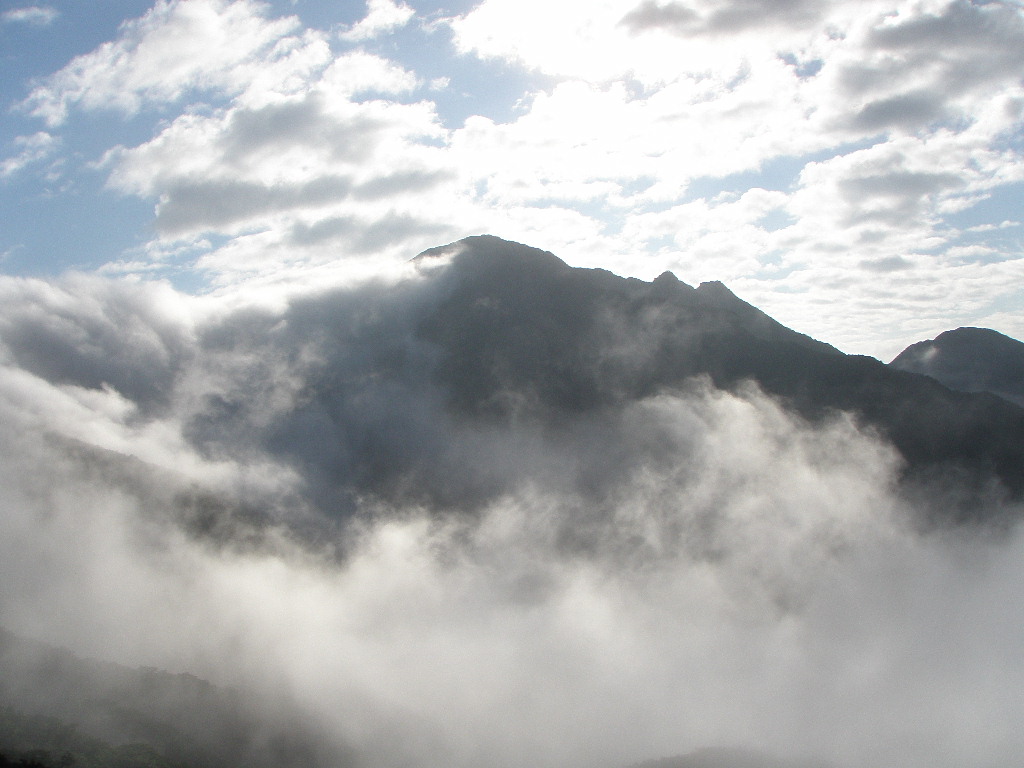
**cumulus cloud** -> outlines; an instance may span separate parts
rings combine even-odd
[[[279,66],[278,81],[290,70],[307,68],[310,58],[322,61],[327,47],[315,35],[307,40],[288,36],[297,30],[296,18],[265,19],[263,5],[245,0],[161,0],[142,17],[124,25],[117,40],[78,57],[33,89],[21,107],[55,127],[64,122],[72,105],[88,109],[115,109],[130,115],[138,112],[144,105],[176,101],[192,90],[234,95],[264,85],[263,76]]]
[[[56,127],[76,110],[110,108],[132,116],[151,106],[167,110],[145,142],[111,148],[95,167],[107,171],[109,188],[153,202],[157,252],[166,252],[172,240],[216,286],[245,281],[301,281],[300,268],[320,268],[334,259],[395,260],[444,239],[485,231],[554,248],[572,262],[649,278],[670,267],[691,283],[720,278],[797,327],[834,340],[850,351],[893,355],[909,339],[892,328],[952,310],[931,285],[954,280],[972,296],[957,303],[950,324],[978,323],[1008,299],[1004,285],[1017,274],[1018,249],[1010,239],[987,242],[993,258],[964,265],[957,216],[1024,178],[1024,166],[1016,139],[1024,102],[1019,55],[1024,29],[1020,9],[1008,3],[864,1],[689,2],[489,0],[432,26],[405,29],[441,51],[440,27],[451,31],[450,69],[418,72],[400,47],[391,58],[352,45],[409,23],[414,10],[398,2],[370,2],[364,19],[338,36],[300,28],[298,18],[272,16],[266,6],[242,0],[161,1],[146,15],[121,27],[118,37],[38,83],[22,106]],[[508,94],[490,85],[477,114],[453,116],[453,95],[472,85],[468,55],[498,63],[517,90]],[[894,304],[869,265],[907,263],[921,268],[898,270],[920,304],[897,301],[898,322],[880,312]],[[2,167],[9,177],[50,152],[40,143],[16,147]],[[808,297],[813,288],[843,312],[826,313]],[[771,192],[772,209],[757,211],[758,188]],[[505,97],[506,113],[490,109]],[[140,262],[134,253],[117,262]]]
[[[870,96],[853,119],[853,128],[867,130],[898,128],[906,130],[920,129],[935,121],[952,122],[965,119],[976,112],[976,102],[1008,88],[1014,91],[1019,75],[1019,66],[1012,53],[1024,38],[1024,22],[1018,9],[999,3],[981,5],[953,1],[936,11],[899,12],[872,26],[863,37],[860,55],[854,60],[839,63],[836,72],[837,82],[857,103],[858,97]]]
[[[913,128],[933,121],[944,115],[942,108],[944,101],[939,94],[924,92],[918,92],[899,95],[870,102],[861,109],[853,119],[853,125],[858,128],[870,131],[897,127],[904,128]]]
[[[68,384],[100,391],[107,386],[137,408],[153,408],[166,403],[175,373],[189,355],[191,330],[182,298],[163,286],[132,286],[75,275],[61,284],[6,279],[1,287],[5,309],[0,325],[5,360],[55,385]]]
[[[41,131],[28,136],[18,136],[13,143],[20,151],[16,154],[6,158],[0,161],[0,179],[5,179],[13,176],[27,166],[45,159],[54,153],[60,141],[49,133]]]
[[[383,58],[362,52],[341,55],[307,80],[305,93],[279,96],[269,103],[239,103],[208,116],[190,114],[177,118],[147,143],[108,152],[109,184],[120,191],[157,198],[155,227],[164,238],[194,238],[205,231],[236,235],[256,231],[269,232],[283,247],[291,232],[306,233],[292,244],[311,249],[324,238],[309,234],[329,230],[335,239],[344,234],[338,223],[347,221],[349,252],[356,254],[372,251],[372,232],[390,231],[392,236],[378,241],[377,252],[401,241],[401,227],[389,227],[387,222],[428,220],[426,194],[457,181],[436,142],[445,135],[432,105],[426,102],[402,103],[378,97],[406,93],[418,85],[410,72]],[[245,262],[230,263],[222,258],[221,274],[236,273],[249,267]],[[317,261],[319,257],[293,250],[296,260]],[[419,227],[419,235],[443,226],[435,220],[431,227]],[[337,258],[337,248],[319,258]]]
[[[220,183],[199,181],[185,182],[170,187],[162,196],[157,209],[156,224],[161,232],[172,235],[182,232],[230,229],[235,222],[248,220],[270,211],[279,212],[297,208],[309,208],[328,204],[345,198],[351,187],[351,182],[343,177],[322,177],[297,185],[279,185],[268,186],[232,181]]]
[[[367,0],[367,15],[350,29],[341,34],[342,39],[349,41],[362,41],[371,39],[404,26],[414,17],[415,11],[404,3],[391,0]]]
[[[679,3],[670,3],[660,4],[651,0],[646,0],[627,13],[620,22],[634,32],[657,28],[668,28],[674,30],[684,31],[699,18],[697,13],[689,7]]]
[[[410,267],[402,277],[293,296],[283,307],[230,307],[151,286],[94,279],[4,282],[0,391],[2,478],[0,565],[0,621],[13,629],[123,662],[189,670],[253,693],[287,690],[324,739],[353,749],[360,764],[618,766],[722,744],[825,759],[840,768],[889,763],[921,768],[1013,764],[1024,752],[1016,715],[1024,704],[1019,663],[1021,536],[919,531],[907,525],[915,505],[895,492],[897,460],[893,450],[840,415],[811,425],[752,387],[719,392],[705,382],[550,422],[480,420],[452,410],[437,348],[415,331],[418,317],[450,296],[441,260]]]
[[[339,240],[345,243],[350,253],[375,253],[385,244],[403,244],[413,237],[431,237],[442,240],[453,231],[451,227],[428,219],[418,219],[411,216],[398,214],[387,214],[382,218],[368,223],[354,218],[341,217],[325,218],[310,224],[299,222],[294,225],[290,233],[290,242],[300,246],[318,244],[326,241]]]
[[[990,80],[1013,78],[1019,70],[1019,62],[1015,61],[1012,53],[1019,45],[1024,34],[1024,22],[1018,9],[1008,3],[975,4],[958,0],[930,13],[900,15],[873,29],[866,40],[873,49],[911,56],[927,52],[937,52],[946,84],[954,93],[966,87]],[[910,58],[914,64],[921,60]]]
[[[943,246],[956,237],[945,216],[986,198],[1020,167],[1019,152],[1001,150],[1020,118],[1007,106],[1019,89],[1020,62],[1014,58],[1022,23],[1019,8],[1003,3],[757,3],[600,3],[595,10],[536,10],[546,21],[538,35],[527,34],[511,2],[488,0],[452,24],[461,49],[535,68],[561,82],[535,96],[525,114],[493,129],[482,121],[466,124],[465,137],[480,147],[515,146],[521,162],[504,177],[501,162],[487,192],[496,200],[527,199],[573,211],[603,203],[625,224],[613,241],[620,254],[658,252],[659,268],[671,263],[687,280],[744,279],[773,310],[783,311],[806,269],[814,273],[807,285],[843,284],[850,313],[849,297],[877,289],[854,265],[868,259],[894,259],[928,249],[944,265]],[[690,182],[720,179],[726,189],[742,173],[792,197],[783,207],[792,226],[782,236],[761,227],[741,235],[728,228],[710,230],[699,245],[691,235],[696,223],[673,214],[688,206],[714,208],[713,192],[698,202],[686,198]],[[887,217],[874,193],[857,200],[853,184],[849,197],[804,187],[822,162],[833,173],[871,151],[889,157],[907,155],[907,136],[926,148],[944,147],[945,158],[926,150],[918,153],[921,167],[942,176],[940,188],[905,194]],[[607,266],[636,274],[647,259],[608,255]],[[764,178],[765,168],[792,162],[794,178]],[[713,248],[723,256],[707,271],[694,248]],[[871,346],[847,331],[845,343],[870,351]],[[788,275],[784,293],[772,295],[776,278]],[[825,223],[826,199],[841,201]],[[804,231],[823,247],[804,250]],[[995,286],[996,276],[979,274],[973,280]],[[562,249],[582,264],[572,243]],[[810,312],[793,323],[813,322]],[[849,216],[833,216],[849,204]],[[832,327],[820,334],[836,338]]]

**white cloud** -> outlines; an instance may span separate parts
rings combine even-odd
[[[553,4],[540,1],[486,0],[452,23],[458,48],[487,57],[507,58],[552,75],[603,82],[629,75],[651,86],[673,81],[685,74],[714,76],[735,71],[737,63],[749,55],[756,59],[786,51],[799,51],[810,56],[829,39],[827,31],[831,24],[843,26],[851,19],[866,14],[871,15],[892,5],[878,0],[849,3],[702,3],[699,12],[675,2],[655,3],[632,0],[600,0],[590,3],[574,0]],[[671,20],[692,17],[698,24],[680,41],[678,26]],[[634,24],[630,23],[652,12],[667,23]],[[763,34],[765,20],[772,21],[771,34]]]
[[[192,90],[219,95],[236,95],[248,90],[256,95],[268,89],[289,89],[294,74],[325,63],[328,50],[321,36],[289,37],[297,28],[298,21],[292,17],[269,20],[264,17],[265,5],[248,0],[160,0],[146,15],[123,26],[119,38],[75,59],[35,88],[21,106],[53,127],[63,123],[72,105],[88,110],[113,109],[132,115],[145,105],[177,101]]]
[[[434,139],[443,135],[430,103],[403,104],[384,100],[357,101],[352,98],[364,92],[393,93],[411,90],[417,82],[409,72],[379,57],[357,51],[335,59],[323,72],[305,80],[301,94],[280,97],[270,102],[251,105],[242,102],[209,116],[186,114],[176,119],[151,140],[135,148],[118,148],[109,155],[104,164],[112,166],[111,185],[120,190],[140,195],[173,197],[188,185],[246,185],[255,193],[258,187],[273,195],[275,189],[287,198],[289,189],[312,185],[345,197],[343,178],[353,187],[394,171],[386,162],[394,154],[416,153],[417,139]],[[244,193],[233,204],[246,209]]]
[[[480,4],[468,14],[452,22],[456,45],[463,52],[474,52],[482,56],[507,58],[551,74],[599,81],[616,77],[629,70],[647,72],[664,50],[651,50],[659,47],[632,44],[624,30],[617,28],[617,22],[628,11],[629,3],[625,0],[601,0],[585,4],[577,2],[547,3],[542,0],[527,0],[518,3],[491,0]]]
[[[406,256],[453,235],[452,218],[437,217],[439,199],[450,212],[460,207],[460,181],[444,154],[446,135],[430,102],[400,103],[389,98],[420,87],[413,73],[383,58],[359,51],[338,56],[325,69],[306,79],[301,93],[255,104],[243,98],[210,115],[186,114],[171,122],[151,140],[135,148],[116,148],[102,164],[110,169],[109,185],[122,192],[157,199],[155,225],[163,238],[190,240],[207,233],[225,234],[235,239],[201,256],[196,264],[222,283],[241,278],[261,280],[286,279],[280,273],[334,261],[343,256],[353,260]]]
[[[35,26],[47,26],[55,21],[60,15],[59,11],[49,6],[27,6],[6,11],[0,15],[0,23],[23,23]]]
[[[710,5],[693,16],[733,19],[715,32],[688,33],[684,42],[657,23],[632,30],[614,20],[631,4],[605,0],[595,5],[563,3],[552,9],[541,2],[527,8],[507,0],[488,0],[452,24],[459,47],[483,56],[505,58],[555,76],[598,83],[638,81],[648,103],[670,93],[680,109],[721,111],[732,131],[735,123],[767,123],[765,129],[778,136],[770,150],[797,148],[796,155],[890,129],[911,130],[937,122],[957,121],[982,111],[988,99],[1018,92],[1022,66],[1016,53],[1024,42],[1024,24],[1020,12],[997,3],[978,6],[955,2],[934,10],[893,2],[778,3],[750,5],[744,2]],[[764,35],[761,15],[774,19],[783,30]],[[675,8],[681,14],[681,3],[643,4],[640,10]],[[691,83],[692,97],[680,92],[680,85]],[[526,34],[525,26],[538,26],[536,34]],[[807,75],[807,63],[815,63],[814,75]],[[778,146],[787,135],[790,147]]]
[[[977,204],[994,188],[1017,179],[1024,165],[1012,135],[1021,122],[1024,22],[1020,9],[1003,4],[881,2],[617,2],[545,4],[487,0],[452,24],[459,49],[540,71],[558,82],[526,100],[523,114],[504,125],[476,117],[454,134],[452,146],[494,171],[486,178],[485,199],[496,205],[552,205],[600,211],[599,219],[619,223],[605,267],[650,277],[665,267],[674,267],[685,280],[723,278],[809,332],[866,352],[888,332],[879,304],[878,270],[898,268],[905,287],[959,270],[948,216]],[[732,219],[739,210],[731,200],[687,199],[691,182],[757,172],[779,158],[799,172],[798,158],[813,159],[794,180],[778,179],[775,220]],[[866,330],[860,335],[825,319],[816,305],[794,313],[789,290],[825,292],[842,317],[856,314]],[[974,265],[969,283],[1002,295],[1003,269]],[[890,312],[941,314],[938,294],[924,290],[936,306],[889,307]],[[976,297],[956,305],[960,317],[981,308]],[[588,258],[571,250],[563,254],[578,264]],[[1023,258],[1004,246],[1001,261]]]
[[[772,213],[788,214],[789,197],[784,193],[753,188],[740,195],[722,195],[712,200],[699,199],[656,212],[639,214],[630,218],[625,235],[642,247],[650,241],[658,242],[671,241],[671,246],[662,246],[663,269],[673,269],[681,279],[695,284],[710,280],[720,280],[733,287],[743,277],[771,275],[770,260],[777,257],[781,239],[788,237],[788,230],[770,231],[766,220]]]
[[[332,54],[322,33],[299,30],[296,18],[269,18],[264,6],[242,0],[164,0],[142,19],[125,25],[118,39],[77,60],[37,87],[26,104],[56,123],[72,108],[116,108],[131,113],[153,102],[172,110],[148,142],[107,153],[110,188],[153,200],[160,238],[187,241],[213,233],[230,239],[209,248],[200,262],[223,282],[245,275],[262,280],[345,253],[394,259],[431,243],[429,237],[492,232],[552,249],[574,264],[590,264],[649,278],[671,267],[687,280],[723,279],[773,308],[784,306],[801,329],[866,351],[887,332],[870,299],[883,272],[912,284],[934,269],[957,266],[958,232],[948,222],[1001,186],[1024,178],[1024,166],[1014,132],[1024,116],[1019,49],[1024,33],[1020,10],[1001,4],[871,2],[642,2],[635,0],[549,3],[488,0],[450,21],[457,50],[544,75],[504,120],[481,113],[452,128],[441,124],[449,92],[462,88],[458,67],[430,80],[391,59],[361,50]],[[848,316],[861,313],[862,335],[825,320],[816,306],[800,314],[788,308],[788,291],[809,291],[815,279]],[[376,2],[348,35],[369,36],[408,22],[414,11],[400,3]],[[7,160],[9,174],[33,158],[27,147]],[[1004,238],[991,261],[1020,258]],[[202,96],[224,103],[177,108]],[[760,213],[754,201],[771,198],[772,210]],[[163,74],[172,49],[178,60]]]
[[[361,94],[372,93],[399,95],[413,90],[418,84],[415,74],[391,61],[378,56],[361,51],[354,51],[336,58],[323,74],[317,87],[331,94],[350,97]]]
[[[403,2],[395,2],[395,0],[367,0],[367,15],[350,29],[340,34],[341,39],[355,42],[369,40],[402,27],[408,23],[415,15],[415,11]]]
[[[0,179],[9,178],[27,166],[45,159],[53,154],[60,142],[48,132],[38,132],[28,136],[22,136],[15,138],[13,144],[21,150],[16,154],[0,161]]]
[[[0,578],[18,588],[0,592],[0,608],[7,626],[103,658],[200,674],[251,696],[283,688],[325,734],[348,745],[366,765],[472,766],[529,763],[543,768],[624,765],[722,743],[820,756],[839,766],[890,765],[924,768],[1017,764],[1024,747],[1017,720],[1024,683],[1019,664],[1021,531],[923,535],[905,523],[912,510],[891,491],[897,468],[892,451],[844,417],[810,426],[752,388],[731,394],[702,387],[640,399],[616,412],[546,430],[451,423],[417,361],[409,323],[411,272],[406,281],[340,291],[326,288],[271,310],[179,296],[166,287],[91,279],[0,281],[0,317],[5,345],[0,370],[0,468]],[[407,408],[447,445],[463,439],[472,453],[457,465],[461,475],[508,472],[516,482],[473,514],[431,515],[412,505],[361,502],[351,526],[310,515],[294,452],[346,449],[368,460],[383,437],[430,460],[415,430],[357,429],[374,409],[387,416]],[[412,376],[398,398],[378,397],[380,378],[364,374],[396,362]],[[169,408],[148,409],[126,394],[139,380],[164,383]],[[571,479],[584,465],[608,492],[595,500]],[[741,221],[776,202],[757,193],[732,212]],[[211,410],[223,415],[208,451],[196,447]],[[188,502],[199,494],[214,512],[196,521]],[[317,546],[299,547],[303,526],[318,524]],[[327,405],[331,391],[354,394]],[[592,470],[611,466],[613,481]]]
[[[438,135],[439,130],[433,112],[427,105],[378,102],[357,103],[338,98],[336,94],[311,91],[306,96],[253,110],[235,108],[210,119],[193,116],[178,119],[153,140],[136,148],[120,150],[112,159],[111,185],[125,192],[158,197],[157,227],[171,236],[204,231],[234,232],[288,211],[306,211],[345,204],[379,206],[377,190],[386,192],[393,206],[406,190],[418,193],[444,180],[444,166],[434,148],[420,140]]]

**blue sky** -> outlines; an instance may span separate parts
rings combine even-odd
[[[97,273],[114,280],[168,281],[179,291],[237,302],[270,292],[287,294],[397,264],[425,248],[484,231],[547,249],[572,263],[650,279],[668,268],[689,283],[716,279],[787,324],[854,352],[889,358],[909,343],[960,325],[982,325],[1024,338],[1024,157],[1024,14],[1019,3],[880,0],[516,0],[446,3],[206,0],[1,3],[0,270],[8,277],[57,281],[68,271]]]

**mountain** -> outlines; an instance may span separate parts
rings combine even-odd
[[[277,710],[273,720],[265,701],[257,708],[238,691],[222,689],[192,675],[168,673],[151,668],[138,669],[78,656],[69,650],[26,639],[0,628],[0,768],[207,768],[283,766],[341,766],[361,764],[350,754],[329,747],[325,736],[295,716],[283,720],[284,710]],[[747,749],[706,748],[684,755],[645,761],[630,768],[833,768],[822,761],[786,759]]]
[[[873,764],[939,764],[969,753],[975,736],[958,712],[999,723],[1007,701],[993,701],[980,669],[1013,670],[1014,610],[990,610],[1021,579],[1013,543],[1024,494],[1024,409],[989,393],[955,392],[934,379],[843,352],[780,324],[718,283],[687,286],[668,272],[649,282],[569,266],[549,252],[484,236],[432,249],[376,279],[297,291],[283,301],[196,311],[170,289],[104,279],[10,285],[0,315],[0,487],[5,488],[0,527],[1,621],[65,639],[81,656],[0,633],[0,754],[17,762],[39,748],[88,768],[329,766],[626,765],[647,757],[681,754],[645,768],[804,768],[763,754],[698,748],[726,744]],[[96,647],[184,670],[201,677],[89,660]],[[992,766],[1019,748],[996,726],[978,750]],[[933,701],[923,718],[907,701]]]
[[[39,310],[15,312],[0,327],[5,352],[17,367],[57,388],[117,392],[139,423],[166,423],[199,456],[247,465],[257,458],[293,478],[272,492],[233,498],[230,490],[152,474],[142,461],[63,438],[59,451],[87,473],[147,498],[147,514],[179,519],[190,534],[229,546],[257,546],[265,530],[287,521],[288,535],[316,541],[337,540],[323,530],[367,509],[425,509],[437,514],[478,512],[534,481],[577,495],[593,517],[612,508],[623,483],[637,479],[651,461],[691,465],[695,448],[673,434],[666,448],[638,424],[663,395],[696,403],[693,392],[761,392],[802,421],[819,426],[851,418],[865,433],[882,438],[899,452],[901,491],[942,499],[940,518],[966,521],[1024,494],[1024,408],[991,394],[954,391],[930,377],[850,354],[784,326],[714,281],[691,287],[667,272],[650,282],[568,265],[548,251],[481,235],[426,251],[413,259],[405,278],[337,287],[295,296],[280,308],[225,312],[187,329],[139,316],[135,297],[126,309],[116,293],[99,301],[103,311],[55,321]],[[127,338],[120,331],[126,325],[143,329]]]
[[[529,403],[550,414],[578,412],[624,400],[635,400],[696,375],[710,374],[717,384],[731,383],[773,356],[838,360],[843,357],[837,349],[791,330],[734,296],[723,284],[714,281],[692,288],[666,272],[651,283],[618,277],[604,270],[571,268],[551,253],[482,235],[419,255],[418,260],[450,255],[452,264],[437,279],[446,285],[442,301],[428,313],[419,326],[419,334],[444,348],[443,378],[459,410],[477,415],[507,413],[509,402],[502,402],[514,393],[516,402]]]
[[[0,754],[12,760],[19,754],[47,765],[70,764],[98,768],[203,768],[228,765],[249,768],[344,765],[347,758],[342,751],[329,751],[328,741],[282,701],[255,701],[239,690],[223,689],[190,674],[174,674],[151,668],[138,669],[77,656],[69,650],[26,639],[0,628]]]
[[[783,326],[715,282],[693,288],[666,272],[651,283],[619,277],[603,270],[571,268],[551,253],[483,235],[424,252],[418,262],[442,261],[434,280],[442,285],[442,298],[419,322],[418,333],[444,350],[436,375],[449,397],[450,406],[466,418],[505,420],[528,417],[555,421],[680,387],[692,377],[707,376],[716,387],[729,390],[751,381],[808,420],[821,420],[846,411],[893,443],[905,461],[905,478],[912,481],[951,478],[982,490],[994,476],[1015,497],[1024,493],[1024,409],[991,395],[953,391],[931,378],[888,366],[873,358],[845,353]]]
[[[989,392],[1024,407],[1024,343],[989,329],[969,327],[962,327],[939,334],[935,339],[918,342],[909,346],[891,361],[890,365],[897,369],[930,376],[953,390],[968,392]]]

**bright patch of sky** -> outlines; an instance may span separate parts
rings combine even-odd
[[[297,0],[117,0],[95,3],[0,3],[0,212],[0,268],[6,275],[50,277],[71,269],[139,280],[170,280],[179,290],[234,297],[273,288],[287,291],[402,261],[429,247],[483,231],[544,248],[573,263],[649,279],[668,269],[689,283],[717,279],[782,322],[850,351],[888,358],[908,344],[960,325],[980,325],[1024,338],[1024,133],[1024,13],[1019,3],[928,0],[491,0],[457,2]]]

